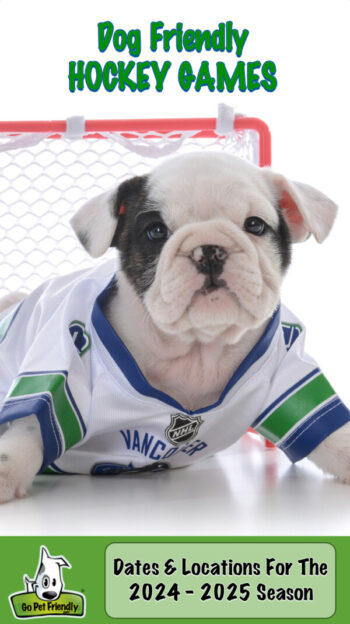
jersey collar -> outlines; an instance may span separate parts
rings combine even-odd
[[[117,333],[113,328],[103,313],[102,309],[114,282],[114,278],[97,298],[92,311],[92,323],[104,347],[115,362],[133,388],[142,395],[159,400],[184,413],[191,414],[199,414],[213,409],[221,405],[229,391],[266,352],[270,345],[280,323],[280,306],[276,309],[260,339],[242,362],[225,387],[216,403],[195,411],[189,411],[167,394],[153,387],[146,379],[132,355]]]

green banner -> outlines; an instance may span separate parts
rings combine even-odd
[[[28,618],[50,616],[76,616],[80,617],[84,615],[84,599],[81,595],[70,592],[62,592],[57,600],[49,601],[39,599],[35,593],[29,593],[21,592],[10,597],[14,613],[17,618]]]
[[[158,543],[148,544],[111,544],[106,551],[106,611],[109,616],[115,618],[159,618],[164,619],[172,617],[191,618],[289,618],[293,617],[328,618],[335,613],[335,550],[330,544],[295,544],[275,543],[253,544],[248,543],[234,544],[228,542],[220,544]]]
[[[47,537],[0,537],[2,569],[0,591],[0,624],[10,624],[19,619],[38,619],[42,622],[77,621],[78,616],[87,624],[154,622],[188,623],[193,622],[257,622],[262,619],[279,622],[324,622],[326,617],[331,624],[343,624],[349,620],[350,594],[348,587],[350,554],[350,537],[156,537]]]

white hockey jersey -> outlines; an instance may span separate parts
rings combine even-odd
[[[190,413],[171,397],[150,385],[130,353],[102,312],[102,305],[115,276],[114,262],[109,261],[102,265],[49,281],[33,292],[18,306],[8,310],[0,316],[0,424],[32,414],[36,415],[40,424],[44,447],[42,471],[75,473],[114,474],[123,471],[155,470],[163,468],[184,466],[231,445],[251,426],[283,450],[293,462],[305,457],[326,437],[350,419],[350,414],[314,361],[303,353],[305,330],[301,323],[283,306],[276,310],[263,335],[233,375],[216,403]]]

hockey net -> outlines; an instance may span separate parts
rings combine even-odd
[[[236,155],[261,166],[270,164],[270,142],[268,129],[261,120],[238,116],[226,131],[218,128],[217,119],[112,121],[88,121],[78,118],[57,122],[0,122],[0,297],[16,290],[31,291],[47,279],[56,275],[91,266],[96,260],[91,259],[79,244],[69,224],[70,218],[85,201],[131,176],[145,174],[155,165],[155,161],[177,152],[184,153],[201,150],[210,151],[222,151]]]

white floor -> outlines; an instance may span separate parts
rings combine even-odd
[[[262,441],[249,433],[237,444],[211,458],[189,468],[153,474],[144,474],[114,477],[56,476],[41,476],[37,478],[27,498],[0,506],[0,535],[163,535],[167,536],[186,535],[350,535],[350,486],[343,485],[324,475],[306,460],[294,466],[277,449],[265,450]]]

